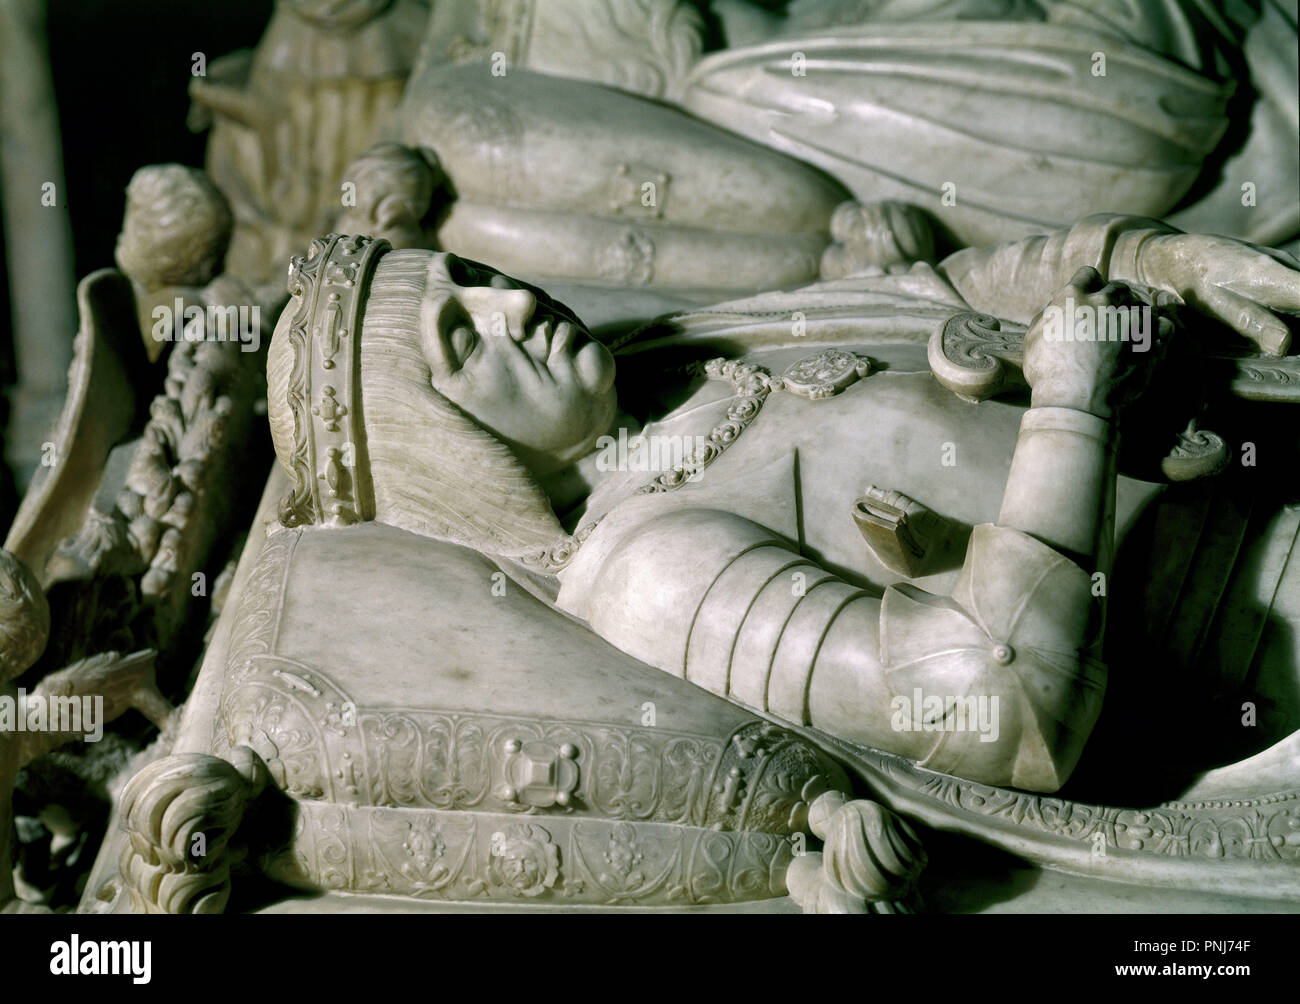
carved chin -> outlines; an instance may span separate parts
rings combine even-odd
[[[575,352],[574,365],[583,384],[597,394],[604,394],[613,387],[616,369],[612,354],[600,343],[591,338]]]
[[[557,454],[559,460],[564,464],[573,463],[591,453],[595,448],[600,437],[609,431],[617,411],[617,400],[610,386],[608,392],[597,407],[593,410],[593,416],[589,426],[588,435],[572,447]]]

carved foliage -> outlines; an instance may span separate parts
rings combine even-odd
[[[723,831],[652,823],[635,824],[568,816],[533,821],[492,814],[336,806],[310,801],[300,804],[296,831],[289,846],[268,856],[263,865],[272,876],[299,886],[453,901],[662,906],[739,902],[784,895],[784,875],[792,856],[790,841],[774,834]]]
[[[1165,856],[1272,861],[1300,861],[1300,792],[1289,792],[1252,799],[1167,803],[1151,808],[1124,808],[1093,805],[986,786],[943,775],[918,774],[914,778],[920,793],[977,815],[1005,819],[1021,827],[1115,851],[1141,852]],[[891,773],[904,777],[910,773],[890,757]]]
[[[227,693],[222,713],[232,742],[247,745],[261,754],[277,786],[296,797],[348,804],[511,813],[547,812],[788,833],[806,808],[807,792],[847,784],[839,770],[804,741],[767,723],[748,722],[727,739],[605,723],[540,721],[516,717],[431,710],[359,708],[320,671],[267,653],[250,653],[239,683]]]

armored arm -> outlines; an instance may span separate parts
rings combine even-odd
[[[1055,791],[1071,772],[1099,710],[1105,677],[1084,653],[1094,620],[1088,573],[1049,545],[1012,526],[977,526],[954,595],[941,598],[903,584],[887,589],[882,600],[822,569],[756,523],[718,510],[675,510],[640,524],[607,555],[591,584],[583,613],[597,632],[634,656],[712,691],[781,718],[921,760],[925,765],[989,783]]]
[[[967,248],[948,257],[938,267],[964,299],[976,309],[1018,323],[1029,323],[1039,308],[1081,268],[1094,268],[1104,279],[1150,287],[1180,299],[1185,305],[1248,338],[1264,355],[1285,355],[1292,343],[1288,326],[1278,314],[1300,312],[1300,289],[1295,258],[1223,236],[1184,233],[1155,219],[1103,214],[1088,217],[1069,229],[988,248]]]
[[[1025,325],[1081,267],[1094,267],[1103,277],[1123,281],[1148,283],[1139,265],[1140,252],[1149,238],[1178,232],[1160,221],[1143,217],[1099,214],[1085,218],[1070,228],[992,247],[963,249],[947,257],[938,268],[974,309]]]

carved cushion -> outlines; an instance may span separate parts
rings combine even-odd
[[[814,747],[742,709],[625,656],[530,593],[478,553],[373,523],[340,530],[282,530],[271,535],[241,598],[228,661],[215,754],[246,744],[265,759],[278,786],[298,801],[296,837],[269,866],[280,878],[314,886],[462,899],[484,894],[563,896],[574,902],[680,903],[745,900],[782,895],[792,833],[805,827],[807,802],[826,787],[847,788],[844,773]],[[611,860],[627,865],[628,875],[610,871]]]
[[[440,64],[427,67],[410,80],[397,119],[397,131],[405,144],[435,151],[458,196],[438,225],[438,244],[513,274],[666,289],[756,290],[803,284],[816,278],[833,208],[849,196],[847,190],[817,170],[779,152],[702,123],[672,107],[585,82],[512,68],[505,76],[488,77],[481,66]]]

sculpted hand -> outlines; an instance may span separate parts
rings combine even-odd
[[[1146,306],[1131,288],[1121,283],[1104,283],[1096,269],[1086,267],[1078,270],[1071,281],[1033,321],[1024,339],[1023,372],[1031,388],[1032,407],[1063,407],[1083,411],[1107,419],[1142,391],[1172,327],[1172,321],[1157,307],[1150,307],[1143,324],[1142,315],[1124,308]]]
[[[1139,278],[1149,284],[1176,294],[1190,307],[1221,322],[1256,344],[1264,354],[1281,356],[1289,350],[1291,337],[1286,324],[1274,314],[1278,311],[1300,312],[1300,270],[1294,258],[1279,252],[1269,252],[1243,242],[1220,236],[1177,233],[1154,236],[1141,245],[1138,255]]]

